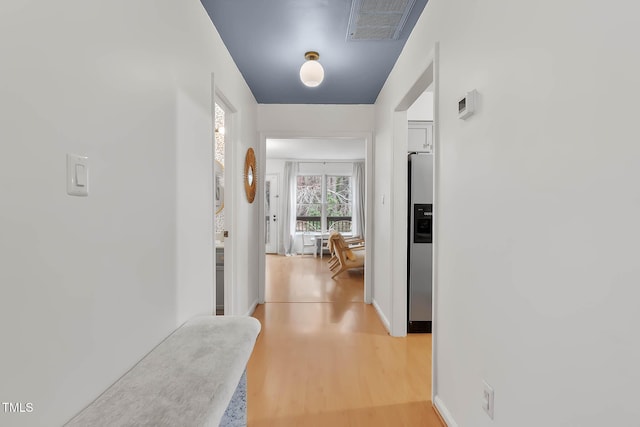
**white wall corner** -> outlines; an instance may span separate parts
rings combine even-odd
[[[391,334],[391,327],[390,323],[388,319],[377,302],[374,297],[372,304],[376,311],[378,315],[386,330]]]
[[[439,396],[434,396],[433,403],[442,418],[448,427],[458,427],[458,425],[454,419],[450,412],[442,400]]]
[[[392,280],[391,335],[396,336],[406,336],[407,330],[407,271],[407,218],[408,188],[407,175],[408,171],[407,158],[407,150],[408,128],[407,115],[406,110],[393,112],[393,128],[392,139],[393,143],[392,166],[393,175],[392,180],[392,186],[393,192],[391,225],[393,238],[392,243]]]
[[[245,316],[252,316],[256,309],[258,304],[258,300],[256,299],[250,306],[248,310],[245,314]]]

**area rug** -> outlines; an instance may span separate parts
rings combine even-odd
[[[220,422],[220,427],[247,427],[247,417],[246,413],[247,409],[247,398],[246,394],[247,390],[246,379],[246,370],[243,374],[230,402]]]

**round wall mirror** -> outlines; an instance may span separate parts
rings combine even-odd
[[[244,171],[244,184],[246,196],[249,203],[253,203],[255,198],[256,190],[256,178],[255,174],[256,168],[256,160],[254,150],[251,148],[249,148],[246,153]]]

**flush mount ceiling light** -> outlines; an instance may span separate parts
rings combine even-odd
[[[307,51],[305,55],[306,62],[301,66],[300,71],[300,79],[306,86],[311,87],[315,87],[321,84],[323,80],[324,76],[324,71],[322,65],[318,62],[319,56],[318,52],[312,51]]]

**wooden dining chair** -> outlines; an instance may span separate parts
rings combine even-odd
[[[334,278],[339,274],[349,269],[364,267],[365,253],[364,241],[358,240],[357,244],[349,244],[340,233],[334,232],[329,237],[329,245],[332,255],[329,261],[329,269],[335,273],[331,276]]]

